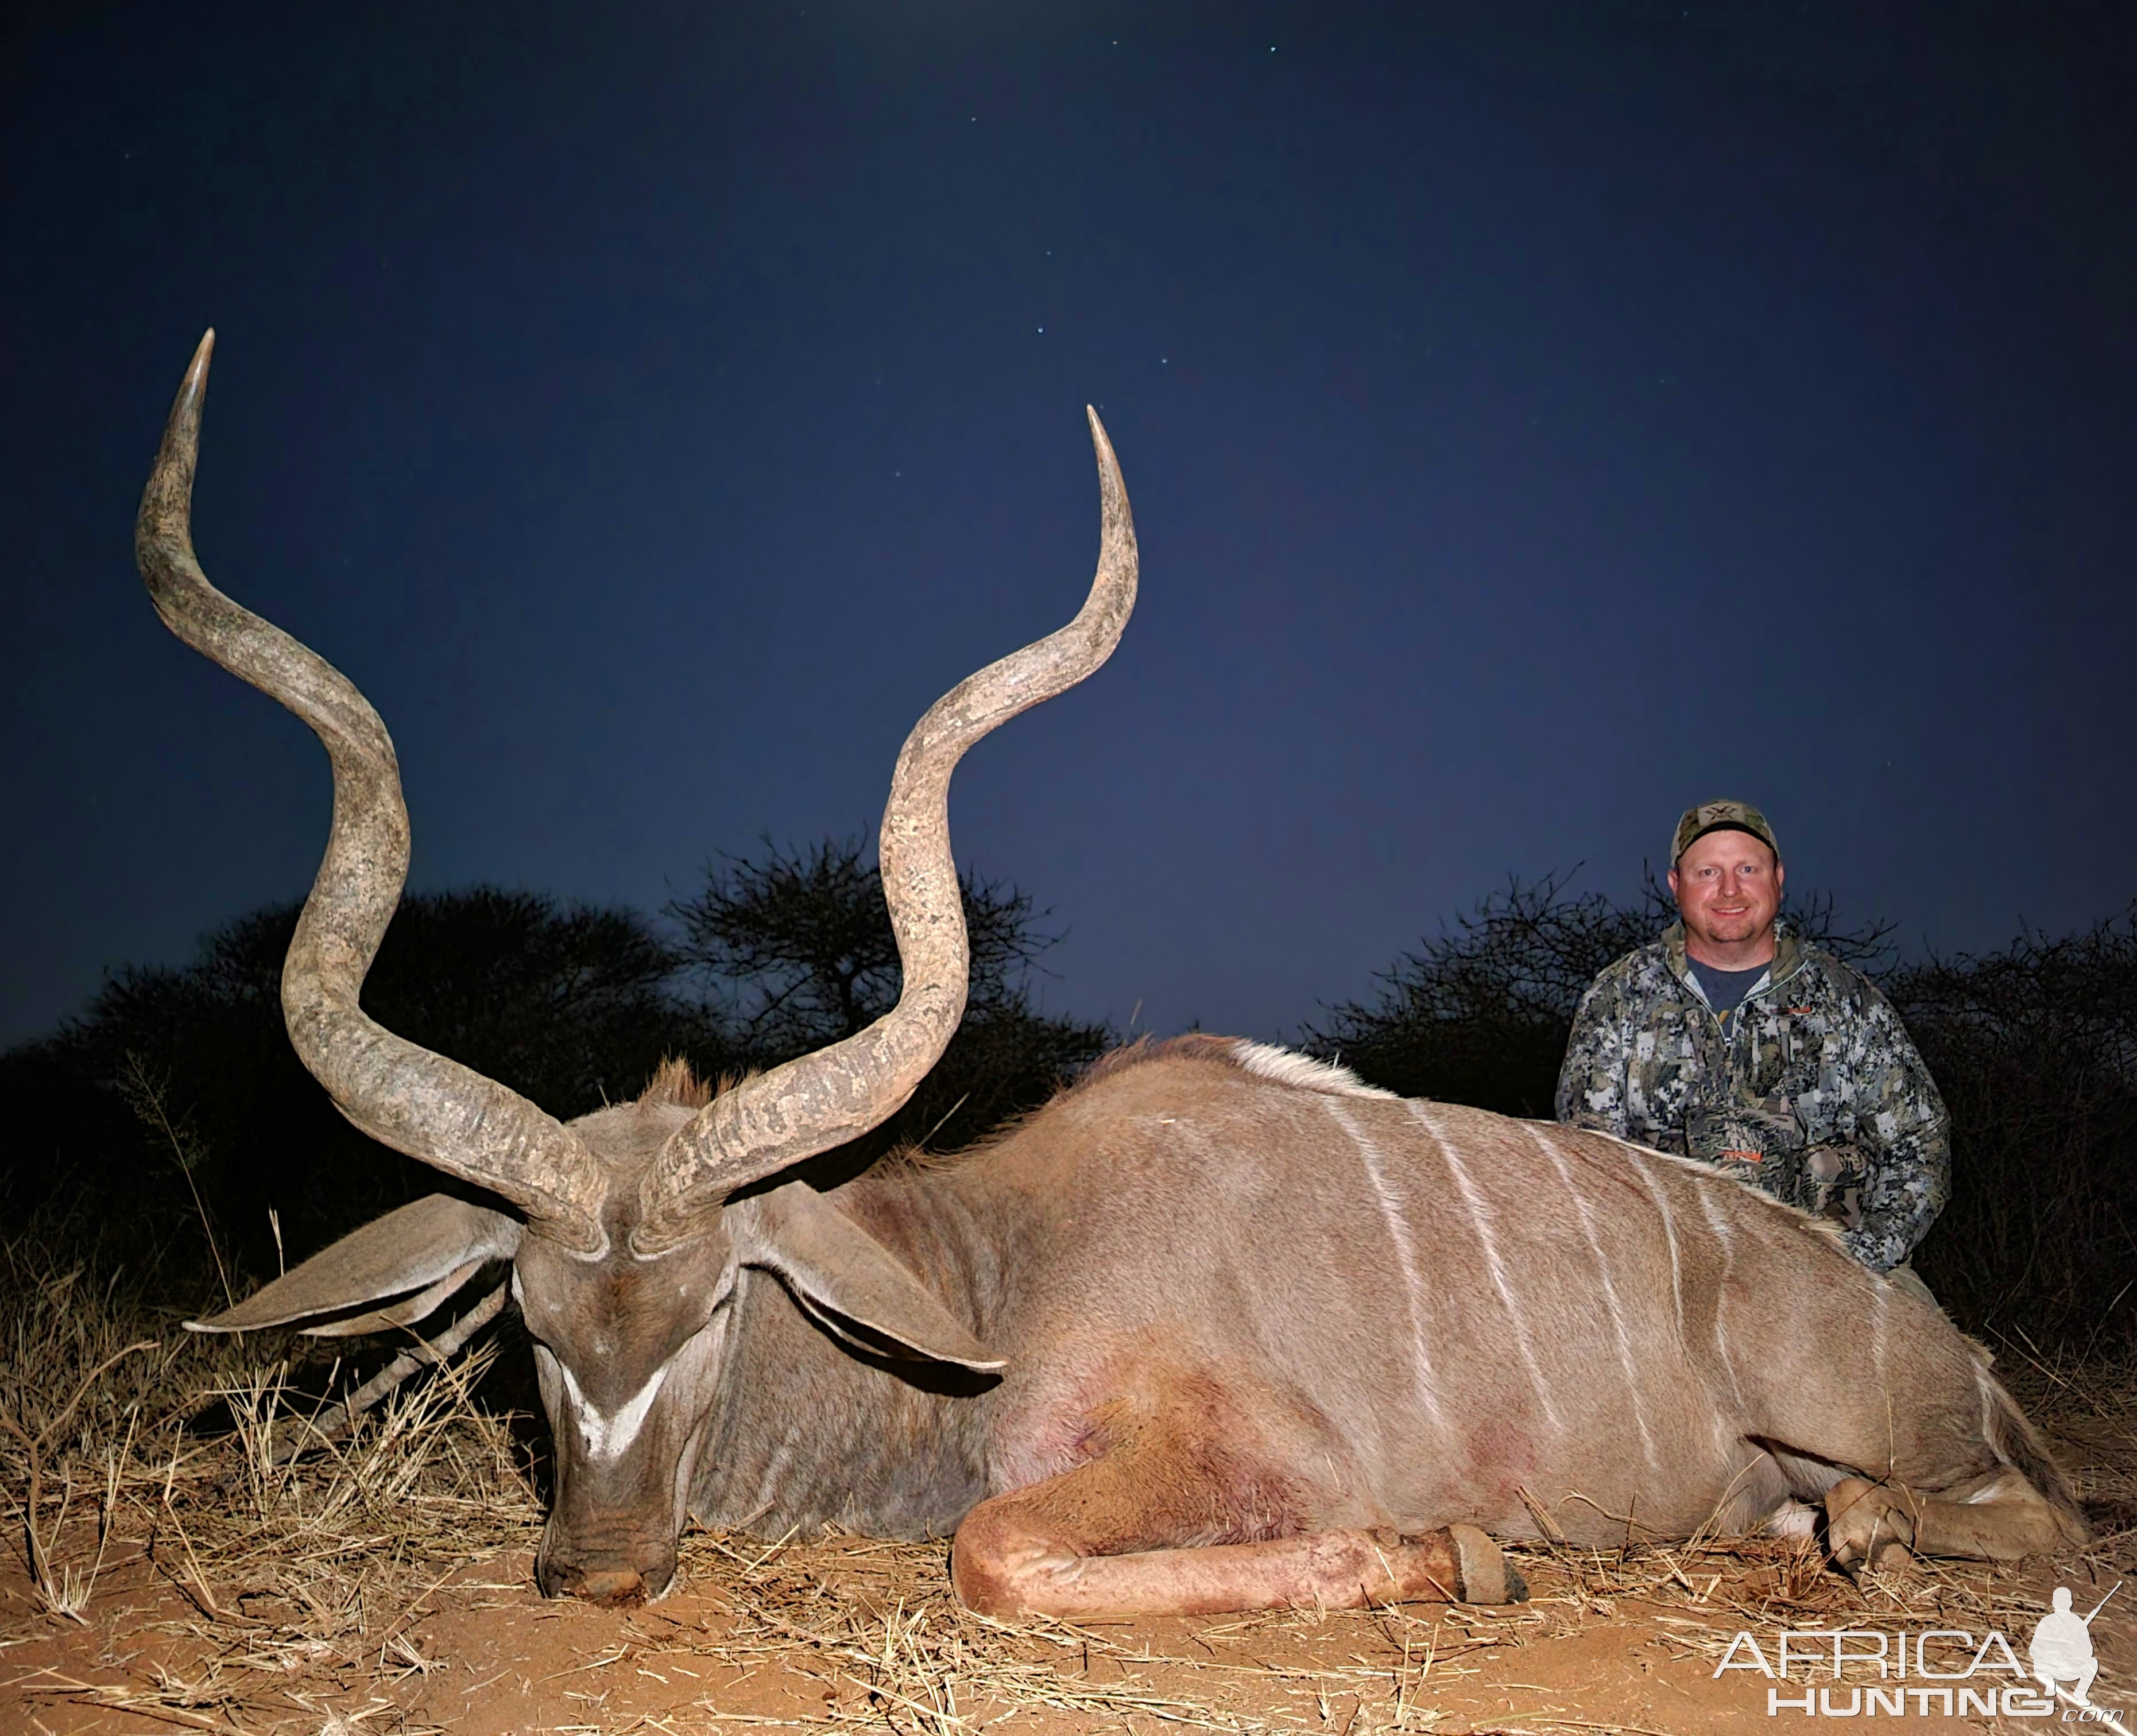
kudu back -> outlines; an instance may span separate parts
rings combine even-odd
[[[896,762],[879,848],[904,977],[897,1007],[861,1033],[714,1095],[671,1064],[638,1100],[563,1124],[503,1086],[384,1031],[358,997],[406,877],[408,826],[391,739],[363,697],[321,658],[212,588],[193,557],[188,518],[212,332],[185,376],[142,503],[136,552],[156,608],[180,638],[296,712],[327,746],[335,783],[331,837],[285,965],[283,1007],[296,1052],[356,1126],[494,1199],[494,1206],[434,1194],[353,1233],[198,1330],[291,1325],[341,1335],[411,1325],[501,1261],[533,1340],[557,1472],[537,1570],[543,1590],[623,1602],[665,1592],[689,1520],[774,1533],[830,1520],[883,1535],[951,1535],[958,1593],[980,1609],[1082,1616],[1521,1594],[1494,1540],[1552,1529],[1581,1542],[1819,1521],[1842,1565],[1893,1549],[2005,1556],[2083,1536],[2069,1485],[1974,1347],[1939,1313],[1862,1268],[1815,1222],[1703,1168],[1594,1135],[1391,1097],[1336,1068],[1258,1044],[1202,1036],[1121,1051],[1020,1126],[954,1163],[895,1161],[827,1194],[781,1175],[894,1114],[943,1051],[966,1000],[966,938],[946,813],[951,771],[981,735],[1090,674],[1112,650],[1133,605],[1138,565],[1125,486],[1094,414],[1103,526],[1095,581],[1069,625],[964,681],[922,717]]]

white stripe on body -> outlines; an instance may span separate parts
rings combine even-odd
[[[1686,1317],[1682,1288],[1680,1242],[1667,1190],[1671,1183],[1667,1169],[1658,1175],[1649,1157],[1662,1157],[1667,1164],[1681,1164],[1675,1158],[1623,1141],[1616,1141],[1628,1159],[1628,1166],[1648,1189],[1661,1217],[1670,1254],[1672,1296],[1678,1345],[1681,1349],[1688,1349],[1685,1337]],[[1726,1455],[1741,1437],[1727,1427],[1716,1405],[1705,1407],[1717,1446]]]
[[[754,1493],[758,1499],[749,1517],[752,1520],[772,1510],[783,1492],[790,1486],[789,1473],[796,1461],[797,1454],[791,1442],[782,1440],[776,1447],[762,1471]]]
[[[1888,1285],[1881,1280],[1872,1286],[1872,1342],[1873,1369],[1878,1389],[1884,1393],[1886,1386],[1886,1365],[1887,1346],[1887,1311],[1889,1292]]]
[[[1380,1165],[1383,1154],[1340,1102],[1331,1097],[1325,1102],[1329,1113],[1351,1140],[1360,1155],[1387,1229],[1402,1276],[1414,1352],[1412,1369],[1414,1388],[1436,1427],[1444,1435],[1447,1425],[1439,1403],[1419,1302],[1422,1291],[1413,1241]]]
[[[1517,1123],[1534,1145],[1548,1157],[1558,1175],[1562,1191],[1573,1203],[1597,1272],[1611,1321],[1636,1426],[1649,1469],[1660,1471],[1656,1445],[1645,1414],[1640,1375],[1609,1265],[1595,1232],[1592,1213],[1584,1193],[1576,1184],[1556,1145],[1530,1122]]]
[[[1989,1443],[1999,1462],[2008,1464],[2009,1461],[1993,1445],[1993,1419],[1995,1408],[1993,1396],[1982,1364],[1975,1360],[1973,1369],[1973,1377],[1980,1401],[1980,1430],[1983,1441]]]
[[[1453,1149],[1427,1112],[1426,1104],[1418,1100],[1405,1100],[1404,1106],[1437,1145],[1467,1205],[1484,1252],[1492,1281],[1514,1326],[1517,1346],[1545,1417],[1554,1430],[1562,1432],[1563,1427],[1531,1345],[1526,1321],[1507,1280],[1491,1228],[1488,1209]]]
[[[1713,1338],[1716,1352],[1725,1370],[1741,1418],[1749,1422],[1749,1408],[1735,1369],[1724,1331],[1723,1309],[1734,1260],[1733,1236],[1721,1214],[1718,1213],[1703,1178],[1694,1177],[1695,1194],[1721,1249],[1721,1270],[1716,1279]]]
[[[1683,1334],[1685,1320],[1682,1283],[1679,1242],[1673,1214],[1664,1192],[1648,1165],[1642,1159],[1638,1148],[1633,1148],[1633,1160],[1629,1166],[1644,1185],[1653,1199],[1662,1220],[1670,1258],[1674,1315],[1680,1341]]]

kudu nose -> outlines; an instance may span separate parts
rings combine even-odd
[[[646,1590],[644,1577],[635,1570],[624,1569],[589,1572],[568,1578],[558,1588],[566,1593],[594,1603],[611,1606],[640,1602],[645,1600]]]

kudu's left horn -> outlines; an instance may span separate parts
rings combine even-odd
[[[891,1011],[853,1037],[763,1073],[720,1095],[673,1136],[641,1184],[640,1222],[633,1246],[650,1254],[686,1238],[733,1190],[869,1131],[901,1107],[942,1054],[961,1019],[968,987],[967,939],[947,823],[947,785],[961,755],[992,729],[1085,678],[1103,664],[1117,643],[1136,601],[1139,560],[1129,503],[1116,457],[1095,411],[1088,411],[1098,464],[1102,509],[1101,548],[1093,583],[1078,614],[1065,626],[973,674],[937,702],[913,727],[898,756],[881,827],[879,862],[903,970],[900,998]]]

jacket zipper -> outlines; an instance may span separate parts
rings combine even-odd
[[[1735,1030],[1743,1028],[1743,1014],[1754,1001],[1769,996],[1802,972],[1804,964],[1799,956],[1796,965],[1784,977],[1769,978],[1764,988],[1750,992],[1734,1011],[1735,1026],[1729,1024],[1711,1005],[1694,976],[1682,980],[1692,989],[1696,1002],[1719,1027],[1732,1097],[1739,1082],[1736,1072]],[[1793,1060],[1785,1023],[1781,1026],[1784,1067]],[[1752,1038],[1750,1063],[1755,1074],[1755,1038]]]

